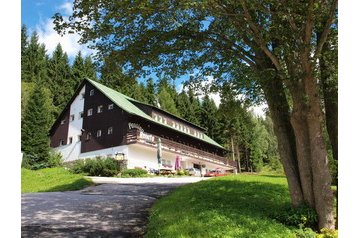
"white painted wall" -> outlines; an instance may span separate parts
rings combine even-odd
[[[81,153],[79,156],[80,159],[89,158],[93,158],[97,156],[106,157],[114,157],[116,153],[124,153],[125,155],[125,159],[128,159],[128,146],[126,145],[122,145],[124,146],[120,146],[112,147],[104,149],[87,152],[85,153]]]
[[[81,142],[79,139],[79,135],[81,135],[81,131],[83,124],[83,118],[80,117],[80,112],[83,112],[84,108],[84,103],[85,99],[82,98],[82,93],[86,92],[85,91],[85,86],[84,86],[76,97],[72,103],[70,107],[70,112],[69,125],[68,132],[67,145],[56,148],[57,151],[61,152],[61,153],[63,157],[64,161],[70,161],[78,159],[80,154],[81,148]],[[72,142],[73,143],[69,144],[69,138],[72,137]],[[71,121],[71,115],[74,115],[74,121]]]

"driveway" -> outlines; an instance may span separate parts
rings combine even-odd
[[[167,194],[173,189],[178,186],[199,181],[208,178],[198,178],[194,177],[182,178],[166,178],[162,177],[154,178],[109,178],[91,177],[96,185],[77,191],[22,194],[22,237],[142,237],[145,233],[147,220],[149,209],[158,198]]]

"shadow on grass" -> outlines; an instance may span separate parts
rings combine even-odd
[[[67,184],[60,185],[49,188],[44,190],[40,190],[39,192],[51,192],[68,191],[79,190],[89,186],[93,185],[94,183],[84,178],[80,178],[71,183]]]

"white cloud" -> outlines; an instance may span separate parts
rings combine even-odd
[[[59,10],[63,10],[65,12],[62,12],[68,16],[72,14],[73,12],[73,3],[71,2],[65,2],[60,6],[58,8]]]
[[[81,50],[83,57],[94,53],[94,51],[90,49],[85,45],[78,44],[80,37],[77,33],[71,34],[65,34],[64,36],[60,36],[54,29],[54,25],[51,18],[44,20],[40,21],[40,23],[36,25],[36,30],[39,36],[39,42],[44,43],[47,49],[47,53],[51,55],[55,49],[59,42],[63,49],[67,54],[69,58],[73,58]],[[65,20],[72,12],[72,3],[66,2],[57,8],[63,11],[63,15]]]

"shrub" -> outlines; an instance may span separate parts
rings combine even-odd
[[[185,175],[185,170],[181,169],[177,171],[177,175],[181,175],[179,176]]]
[[[318,238],[338,238],[338,230],[335,230],[324,228],[320,230],[321,234],[319,234],[315,237]]]
[[[71,169],[72,173],[82,173],[86,174],[90,176],[104,176],[109,177],[114,176],[118,174],[120,169],[117,161],[112,158],[107,158],[103,159],[99,157],[94,158],[96,159],[77,160],[73,165]]]
[[[61,167],[63,163],[63,161],[61,153],[57,152],[53,150],[51,150],[49,154],[48,163],[47,161],[48,167],[52,168],[53,167]]]
[[[317,218],[317,213],[311,208],[308,205],[304,204],[296,208],[294,208],[291,206],[286,209],[282,211],[280,211],[274,214],[274,219],[275,219],[282,223],[286,225],[304,228],[305,227],[313,228],[314,229],[316,228],[318,219]]]
[[[316,238],[316,234],[312,229],[308,228],[301,228],[296,231],[295,230],[296,238]]]
[[[128,170],[124,170],[121,175],[123,177],[143,177],[147,176],[147,171],[143,169],[126,169]]]

